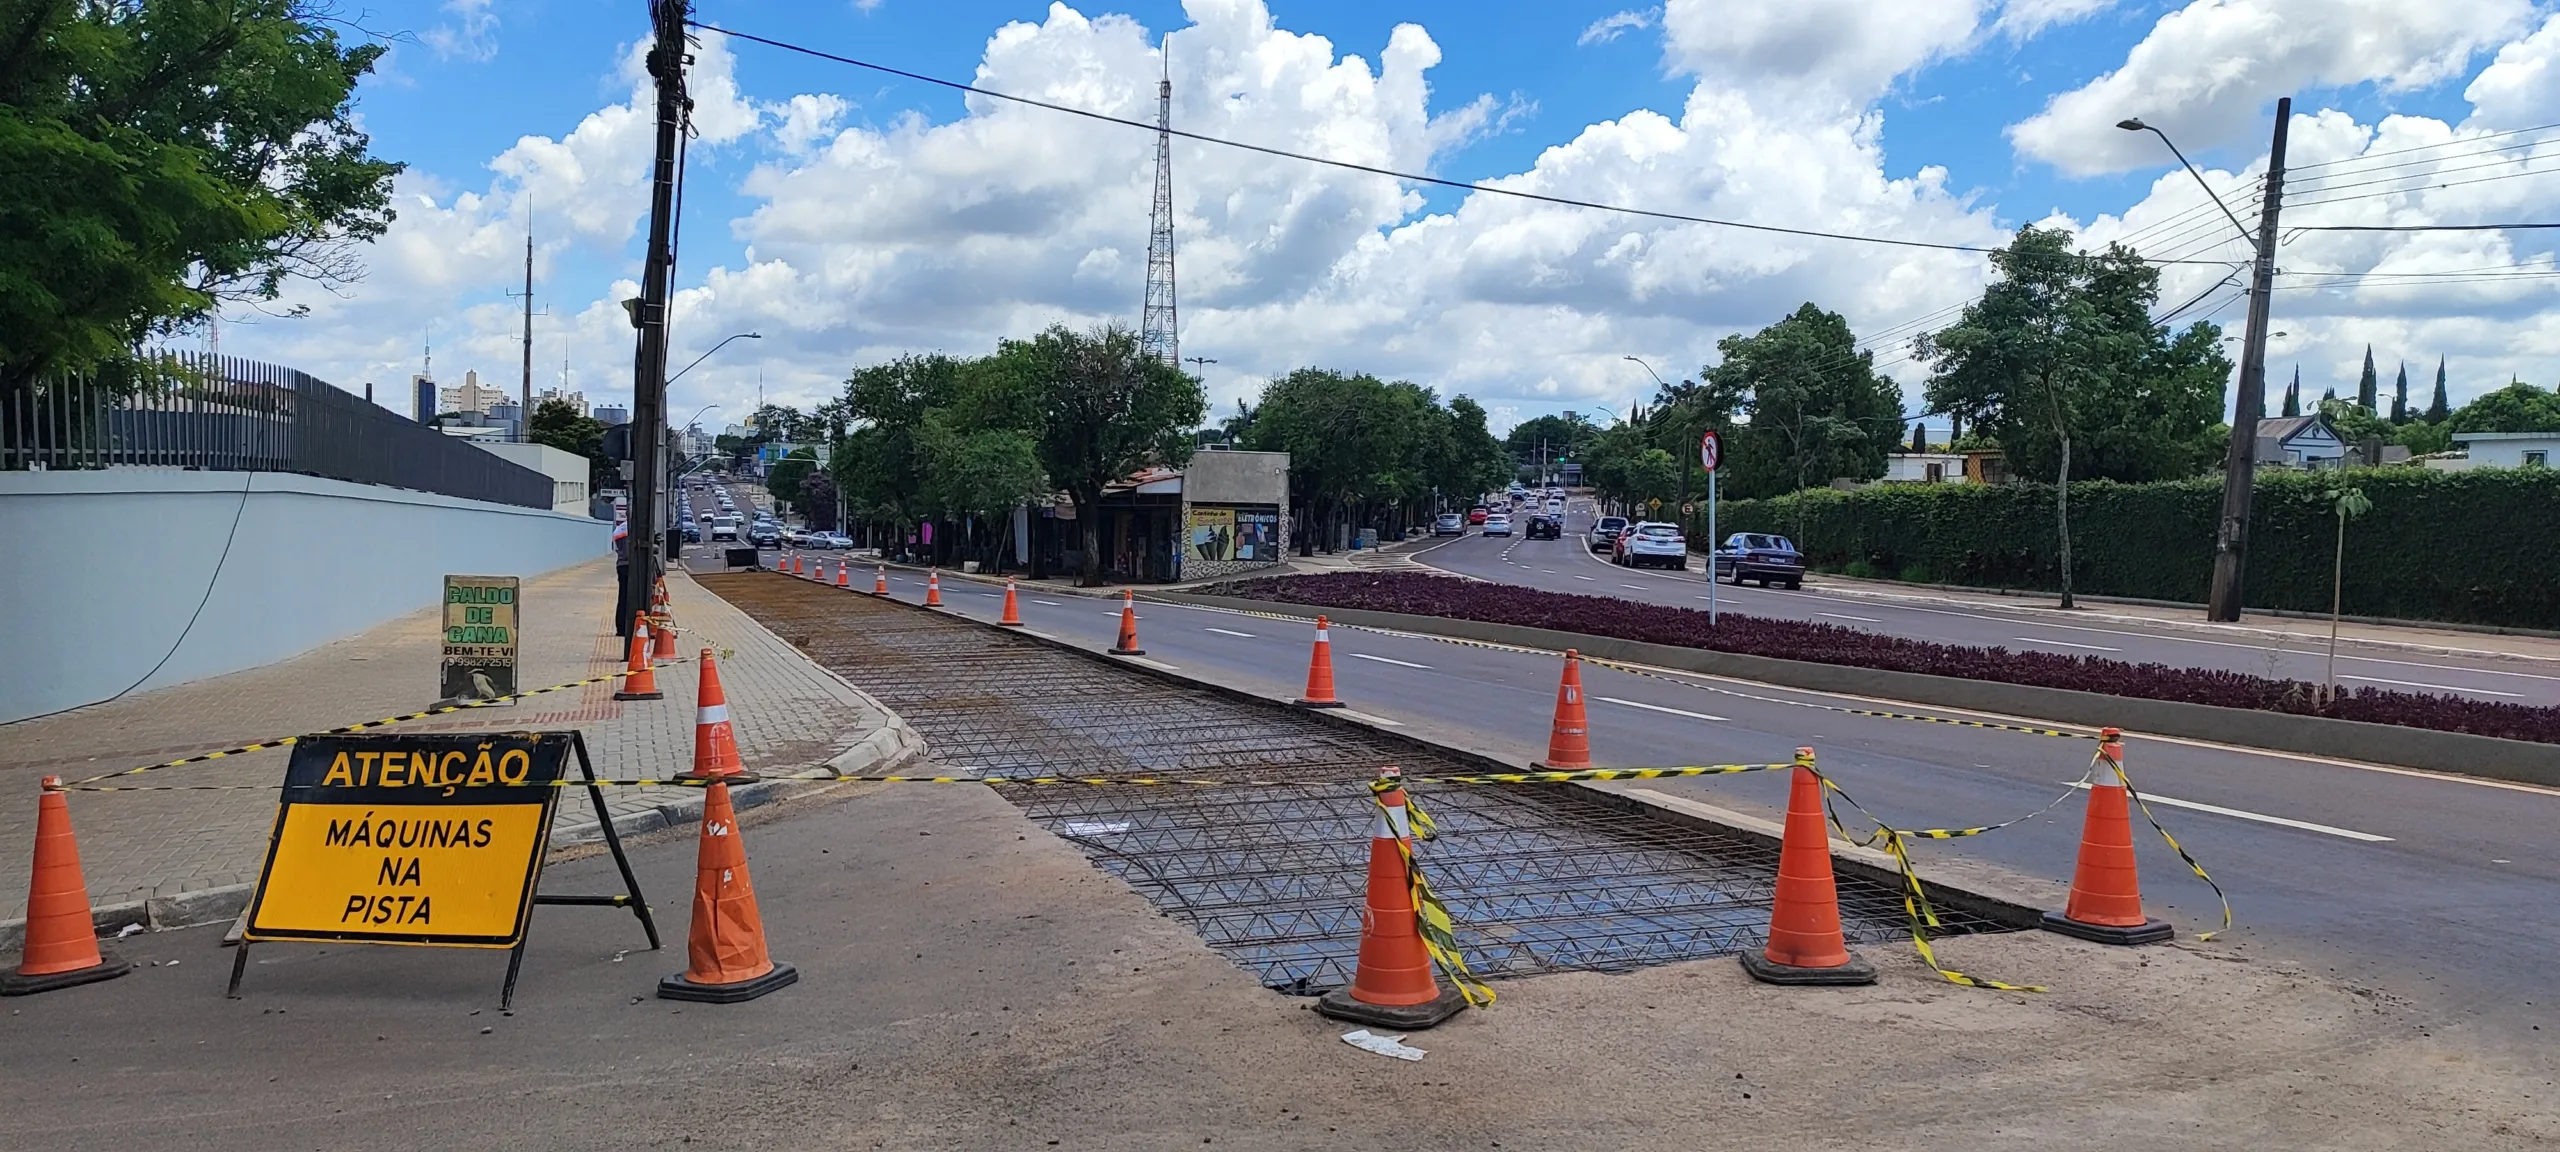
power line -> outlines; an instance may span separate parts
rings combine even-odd
[[[2435,149],[2551,130],[2560,128],[2560,121],[2542,125],[2474,136],[2428,145],[2420,145],[2344,158],[2334,161],[2288,166],[2289,172],[2298,173],[2343,165],[2350,165],[2386,156],[2402,155]]]
[[[2332,198],[2311,200],[2286,204],[2287,208],[2300,208],[2390,196],[2416,194],[2446,188],[2545,174],[2560,170],[2560,165],[2485,177],[2412,186]]]
[[[2530,222],[2516,223],[2449,225],[2360,225],[2296,226],[2285,229],[2287,235],[2297,232],[2323,231],[2398,232],[2539,230],[2560,229],[2560,223]]]
[[[2344,169],[2309,178],[2315,186],[2296,189],[2305,193],[2327,191],[2336,186],[2320,183],[2330,180],[2392,170],[2442,164],[2447,162],[2535,149],[2560,142],[2560,137],[2546,137],[2497,148],[2454,153],[2389,164]],[[2532,157],[2512,157],[2492,164],[2518,162]]]
[[[688,26],[804,55],[958,91],[1151,132],[1162,132],[1193,141],[1421,184],[1565,206],[1671,221],[1795,236],[1933,250],[1990,254],[2006,250],[2001,248],[1855,234],[1739,221],[1617,205],[1407,172],[1176,129],[1165,129],[1140,121],[934,77],[690,19]]]

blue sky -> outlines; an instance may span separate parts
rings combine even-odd
[[[2475,111],[2465,92],[2502,47],[2540,53],[2542,10],[2525,0],[2445,0],[2420,14],[2375,0],[1913,0],[1904,6],[1807,0],[1640,6],[1479,0],[1271,0],[1265,20],[1244,0],[1136,0],[1060,13],[1033,2],[714,0],[700,18],[942,77],[969,79],[984,63],[1009,86],[1096,80],[1147,96],[1151,64],[1122,13],[1154,35],[1202,21],[1176,40],[1177,86],[1194,50],[1230,63],[1295,50],[1299,71],[1238,81],[1236,133],[1270,131],[1275,142],[1383,140],[1392,160],[1463,180],[1531,177],[1553,192],[1783,224],[1976,243],[2052,214],[2086,226],[2091,243],[2199,202],[2161,154],[2125,153],[2093,101],[2168,124],[2234,200],[2246,199],[2278,90],[2295,96],[2298,117],[2333,110],[2350,159],[2385,115],[2460,124]],[[1188,293],[1185,341],[1220,356],[1209,383],[1224,398],[1302,362],[1364,368],[1478,395],[1503,419],[1638,398],[1617,356],[1636,351],[1679,373],[1712,359],[1714,338],[1773,320],[1808,297],[1874,332],[1956,305],[1981,282],[1979,262],[1820,242],[1788,249],[1568,210],[1528,217],[1446,188],[1398,194],[1375,177],[1267,172],[1277,161],[1177,153]],[[735,124],[693,150],[683,274],[708,343],[711,327],[774,329],[754,353],[724,354],[709,386],[732,399],[756,371],[781,395],[816,398],[857,361],[915,348],[966,351],[1049,320],[1134,319],[1145,173],[1041,151],[1043,133],[1144,162],[1143,134],[974,116],[956,93],[732,41]],[[627,391],[627,347],[600,315],[636,268],[645,205],[631,131],[589,117],[631,112],[630,46],[646,31],[641,4],[564,0],[403,2],[365,15],[396,47],[358,101],[378,154],[410,163],[403,224],[417,239],[376,253],[373,279],[301,322],[236,316],[224,348],[307,365],[341,381],[397,378],[429,319],[444,333],[438,366],[513,376],[506,297],[519,265],[493,239],[529,194],[545,222],[564,206],[586,214],[580,228],[545,227],[537,360],[569,357],[592,400]],[[2479,364],[2479,377],[2560,373],[2538,284],[2476,307],[2421,301],[2304,308],[2288,354],[2322,380],[2360,359],[2363,343]],[[2195,96],[2215,52],[2248,43],[2242,17],[2277,21],[2304,45],[2242,72],[2263,91]],[[1398,24],[1419,24],[1438,53],[1419,112],[1457,126],[1443,133],[1402,120],[1387,47]],[[817,93],[843,102],[812,143],[780,137],[785,102]],[[1036,203],[1046,224],[1009,219],[973,232],[951,203]],[[989,175],[950,157],[960,148],[1019,149],[1020,170]],[[926,316],[916,304],[966,276],[971,313]],[[2355,273],[2408,254],[2369,245],[2318,263]],[[1333,87],[1353,57],[1378,91],[1346,97]],[[2523,117],[2551,101],[2522,81],[2501,115]],[[1302,35],[1328,39],[1332,70],[1308,71]],[[2355,40],[2405,45],[2360,67]],[[989,43],[1011,22],[1020,54],[998,60]],[[2523,246],[2436,261],[2519,259]],[[924,222],[890,234],[865,231],[892,217]],[[841,170],[853,144],[871,166]],[[1586,31],[1623,12],[1614,36]],[[1055,256],[1046,275],[1012,271]]]

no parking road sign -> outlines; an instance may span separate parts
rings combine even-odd
[[[1720,462],[1720,435],[1715,431],[1710,429],[1703,432],[1699,444],[1700,457],[1702,468],[1709,473],[1715,472]]]

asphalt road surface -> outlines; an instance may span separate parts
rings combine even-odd
[[[2560,1034],[2560,906],[2551,901],[2560,866],[2545,845],[2560,816],[2560,791],[2138,735],[2128,738],[2128,770],[2163,822],[2229,892],[2242,938],[2284,943],[2345,975],[2413,998],[2440,997],[2443,1009]],[[2082,740],[1856,715],[1834,709],[1878,706],[1872,701],[1693,676],[1650,677],[1585,666],[1595,761],[1608,767],[1783,762],[1798,745],[1816,748],[1826,771],[1862,803],[1903,828],[1975,826],[2020,817],[2052,802],[2087,770],[2095,744]],[[1470,647],[1420,637],[1335,628],[1333,642],[1338,689],[1351,708],[1418,736],[1524,763],[1544,755],[1560,666],[1556,657]],[[1140,604],[1141,659],[1198,678],[1286,698],[1302,689],[1313,630],[1307,624],[1181,606]],[[1974,839],[1917,842],[1922,865],[1951,853],[2067,885],[2078,845],[2081,805],[2074,797],[2045,815]],[[2220,905],[2149,829],[2137,823],[2146,905],[2190,934],[2220,926]],[[1031,630],[1095,650],[1112,646],[1118,602],[1043,590],[1023,590],[1019,607]],[[1786,777],[1775,772],[1654,782],[1662,790],[1773,816],[1784,808]],[[1000,612],[1000,590],[946,574],[943,595],[951,611],[990,621]],[[892,571],[893,597],[915,603],[924,590],[918,573]]]
[[[1719,583],[1713,590],[1719,609],[1869,630],[1912,639],[2224,670],[2318,682],[2326,675],[2326,641],[2281,638],[2236,628],[2221,636],[2115,619],[2068,623],[2058,610],[2007,610],[1901,603],[1876,597],[1826,593],[1816,573],[1801,592]],[[1565,538],[1558,540],[1486,537],[1474,531],[1416,551],[1420,563],[1467,576],[1554,591],[1619,597],[1640,602],[1705,610],[1710,591],[1697,556],[1685,571],[1619,568],[1588,549],[1585,534],[1596,517],[1586,500],[1568,506]],[[2337,659],[2341,687],[2452,694],[2476,699],[2538,705],[2560,705],[2560,663],[2491,655],[2464,657],[2342,642]]]

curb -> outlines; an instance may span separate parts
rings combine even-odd
[[[1898,581],[1868,580],[1825,573],[1831,580],[1850,581],[1855,587],[1826,583],[1830,591],[1889,599],[1899,597],[1926,602],[1966,604],[1982,607],[1998,607],[1965,600],[1910,595],[1896,590],[1911,589],[2019,599],[2058,597],[2056,590],[2006,589],[1946,584],[1904,584]],[[2560,639],[2560,630],[2346,614],[2339,617],[2342,622],[2377,626],[2531,638]],[[2082,593],[2075,593],[2076,598],[2094,603],[2198,611],[2207,609],[2202,603]],[[2244,614],[2324,622],[2328,614],[2311,611],[2253,606],[2244,608]],[[2407,641],[2373,640],[2366,642],[2386,645],[2415,644]],[[2155,623],[2167,623],[2148,617],[2115,617]],[[2234,626],[2216,624],[2203,627],[2218,629]],[[2552,659],[2526,655],[2526,659]]]
[[[1537,628],[1368,610],[1324,607],[1196,594],[1159,593],[1162,601],[1310,619],[1321,613],[1342,624],[1490,642],[1559,653],[1570,648],[1598,657],[1815,692],[1827,692],[2088,727],[2113,726],[2134,734],[2177,737],[2239,747],[2405,767],[2560,788],[2560,745],[2357,721],[2110,695],[2073,690],[1745,655]]]

